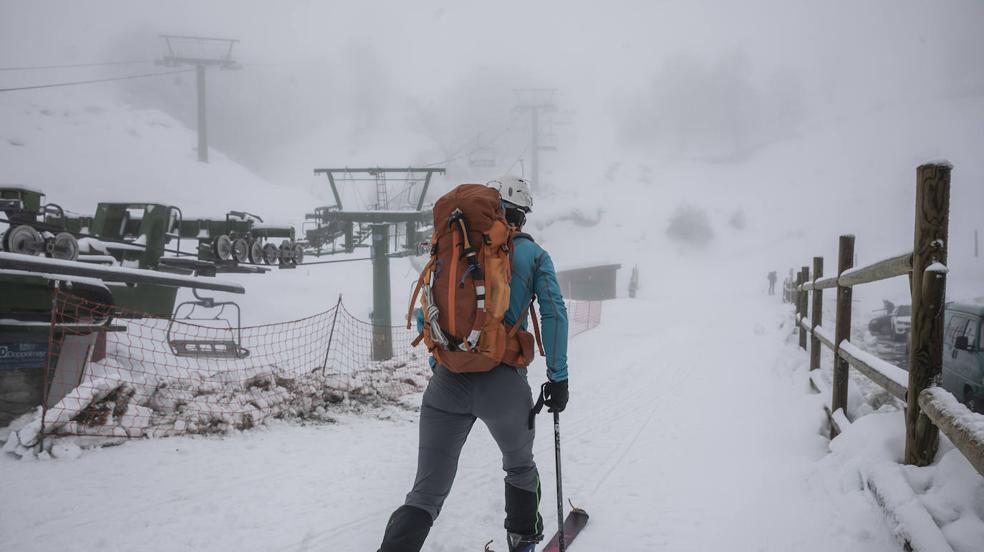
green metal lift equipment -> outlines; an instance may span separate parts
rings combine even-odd
[[[373,168],[314,168],[314,175],[326,175],[337,205],[330,207],[322,207],[307,217],[319,221],[319,227],[335,228],[335,239],[344,238],[344,246],[341,251],[334,250],[328,254],[354,251],[358,247],[370,247],[373,266],[373,310],[371,316],[373,326],[372,359],[378,361],[392,359],[392,311],[390,301],[391,292],[389,258],[418,254],[423,236],[432,221],[432,211],[424,205],[433,174],[446,174],[445,168],[422,167],[389,168],[378,167]],[[344,210],[337,179],[353,182],[371,182],[375,184],[375,202],[369,210]],[[403,185],[403,190],[391,197],[387,180],[396,177]],[[422,179],[422,185],[414,198],[416,183]],[[407,208],[401,209],[392,208],[401,205],[403,199]]]

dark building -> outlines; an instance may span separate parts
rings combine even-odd
[[[576,300],[603,300],[616,298],[616,282],[617,271],[621,268],[621,264],[606,264],[602,265],[579,267],[559,271],[557,275],[561,290],[565,298]]]

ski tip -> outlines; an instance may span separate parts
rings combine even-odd
[[[571,508],[571,514],[575,514],[579,516],[583,516],[585,519],[590,517],[585,510],[578,507],[573,504],[572,500],[568,499],[569,504]]]

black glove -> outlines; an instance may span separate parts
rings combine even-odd
[[[557,382],[553,382],[549,381],[545,383],[543,387],[544,405],[548,407],[548,412],[564,412],[569,399],[568,384],[567,380]]]

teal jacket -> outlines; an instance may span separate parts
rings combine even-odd
[[[552,381],[563,381],[568,379],[567,353],[568,337],[568,316],[551,256],[527,234],[517,234],[514,238],[512,256],[512,277],[510,285],[510,304],[503,321],[508,325],[513,325],[529,304],[535,294],[541,322],[542,341],[546,355],[547,373],[548,379]],[[528,320],[522,320],[522,328],[527,328]]]

